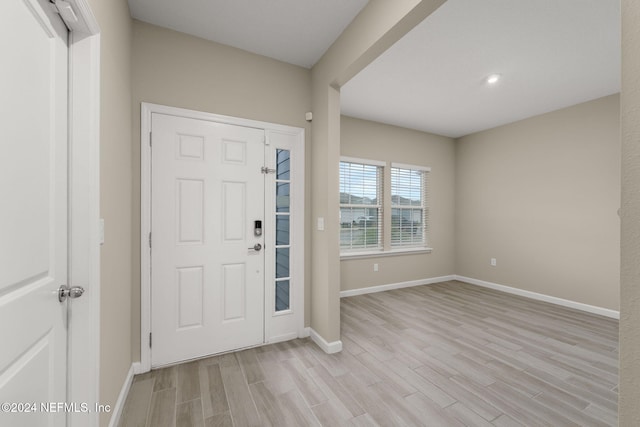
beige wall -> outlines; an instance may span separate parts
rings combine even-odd
[[[310,125],[305,119],[305,112],[311,110],[309,70],[237,49],[138,21],[133,22],[133,128],[133,177],[133,223],[131,239],[133,250],[133,261],[132,321],[131,325],[134,360],[140,360],[140,246],[139,242],[140,224],[140,102],[147,102],[305,128],[307,150],[307,189],[306,194],[310,194]],[[310,242],[307,238],[305,292],[306,298],[305,323],[309,325]],[[306,212],[310,213],[310,199],[306,199]],[[310,222],[306,221],[307,236]]]
[[[139,104],[141,100],[304,127],[309,128],[301,115],[310,108],[310,85],[307,71],[249,54],[237,50],[140,23],[134,23],[133,113],[131,108],[130,40],[131,26],[125,1],[88,0],[102,28],[101,177],[101,214],[106,220],[106,242],[102,249],[101,402],[110,404],[115,401],[131,362],[131,344],[134,355],[138,354],[139,340],[139,221]],[[635,384],[640,374],[640,330],[637,326],[640,322],[640,272],[637,261],[640,256],[640,169],[637,165],[640,154],[640,119],[640,59],[636,53],[640,48],[640,4],[634,0],[623,0],[623,70],[622,103],[623,152],[622,271],[620,425],[640,425],[640,390]],[[330,84],[341,85],[374,58],[381,49],[378,39],[386,38],[382,45],[390,44],[411,28],[412,6],[435,8],[440,1],[405,1],[401,5],[390,23],[379,17],[387,14],[385,10],[367,21],[374,37],[349,37],[335,49],[340,53],[338,60],[330,58],[325,61],[325,70],[318,70],[316,89],[320,96],[314,116],[326,116],[318,122],[319,145],[327,146],[331,136],[336,137],[334,116],[339,115],[339,96],[328,90]],[[336,158],[337,153],[320,147],[314,176],[321,176]],[[319,243],[312,258],[320,265],[336,268],[337,262],[322,262],[335,248]],[[508,274],[504,267],[505,257],[486,252],[481,257],[479,271],[486,271],[487,256],[497,256],[501,274]],[[340,317],[334,302],[317,306],[333,309],[319,315],[318,322],[326,324],[329,317]],[[316,214],[325,212],[328,204],[320,198],[313,210]],[[483,162],[494,165],[499,169],[510,164],[484,158]],[[373,41],[367,46],[354,46],[353,39]],[[274,104],[265,100],[275,93],[282,98]],[[372,0],[374,10],[389,2]],[[334,298],[328,292],[319,292],[320,299]],[[509,126],[491,132],[509,134]],[[607,304],[593,303],[615,307],[615,298],[609,298]],[[493,144],[481,135],[474,135],[485,144]],[[597,260],[606,254],[600,243]],[[106,426],[109,415],[101,417],[101,424]],[[317,190],[326,191],[326,185],[319,182]],[[466,212],[457,221],[474,216]],[[319,277],[319,287],[329,286]],[[327,338],[331,339],[330,325],[326,328]],[[558,130],[557,139],[567,141]],[[611,287],[609,294],[616,294],[616,286]],[[486,244],[477,246],[480,251],[485,251]],[[417,15],[427,16],[430,11],[423,11]],[[133,114],[133,138],[130,133]],[[602,270],[612,272],[609,265]],[[504,282],[499,276],[492,280]],[[537,178],[531,173],[531,183]],[[597,170],[606,162],[600,161]],[[549,146],[551,153],[557,146]],[[133,308],[133,319],[128,313]],[[461,247],[459,235],[456,244]],[[522,122],[510,126],[523,126]]]
[[[614,310],[619,308],[619,250],[620,164],[619,95],[614,95],[464,137],[456,142],[456,274]],[[497,267],[490,266],[490,258],[497,258]]]
[[[101,29],[101,66],[100,181],[100,192],[101,216],[105,221],[105,242],[101,249],[101,302],[100,371],[100,403],[114,406],[132,363],[131,344],[131,311],[132,259],[131,255],[132,207],[131,97],[131,22],[127,0],[108,1],[90,0],[90,5]],[[102,413],[99,424],[107,426],[111,413]]]
[[[341,121],[341,155],[390,162],[397,162],[431,167],[428,183],[429,227],[428,241],[433,250],[430,254],[410,254],[358,259],[343,259],[340,264],[341,268],[341,290],[349,290],[381,285],[438,277],[455,274],[454,247],[455,140],[449,138],[369,121],[342,116]],[[373,263],[378,263],[379,269],[378,273],[373,271]]]
[[[638,261],[640,257],[640,54],[640,3],[636,0],[622,0],[622,78],[621,101],[622,153],[621,262],[621,309],[620,332],[620,360],[619,425],[623,427],[640,425],[640,388],[637,383],[640,379],[640,265]]]

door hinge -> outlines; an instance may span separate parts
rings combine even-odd
[[[149,132],[149,144],[151,148],[152,145],[152,132]]]
[[[53,6],[54,12],[58,13],[66,26],[70,31],[75,31],[80,30],[79,19],[72,6],[68,1],[60,0],[48,0]]]
[[[150,331],[149,336],[149,346],[151,349],[152,345],[152,334]]]
[[[261,166],[261,173],[266,174],[272,173],[276,173],[276,171],[275,169],[271,169],[267,167],[263,166],[262,168]]]
[[[150,231],[149,235],[149,239],[148,237],[149,243],[149,247],[151,250],[152,244],[152,235]]]

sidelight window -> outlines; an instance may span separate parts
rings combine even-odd
[[[291,243],[290,234],[291,225],[290,204],[290,192],[291,180],[290,161],[290,150],[276,149],[276,217],[275,222],[276,226],[275,239],[276,248],[275,261],[275,312],[290,310],[290,281],[291,277],[290,254]]]

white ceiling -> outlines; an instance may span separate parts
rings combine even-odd
[[[453,137],[458,137],[618,92],[620,87],[620,0],[448,0],[445,4],[343,87],[341,92],[342,114]],[[312,67],[369,0],[128,0],[134,18],[308,68]],[[491,73],[502,73],[502,80],[491,88],[483,80]]]
[[[347,115],[454,137],[458,137],[618,92],[620,88],[620,0],[449,0],[445,4],[344,86],[341,91],[342,112]],[[485,85],[484,80],[491,73],[502,73],[502,80],[494,86]]]
[[[129,0],[131,14],[136,19],[196,36],[304,67],[311,68],[366,4],[367,0]]]

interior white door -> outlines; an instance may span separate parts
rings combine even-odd
[[[264,342],[264,264],[263,237],[255,234],[255,221],[264,221],[264,176],[260,169],[264,164],[264,131],[256,129],[154,113],[152,117],[152,198],[151,299],[152,363],[154,367],[258,344]]]
[[[65,426],[66,411],[54,412],[40,405],[50,402],[66,402],[67,354],[66,304],[58,301],[57,290],[67,279],[67,102],[68,58],[67,29],[47,0],[11,0],[4,2],[0,19],[0,51],[3,55],[0,71],[0,129],[3,138],[0,147],[0,310],[0,402],[6,402],[0,412],[0,426]]]

